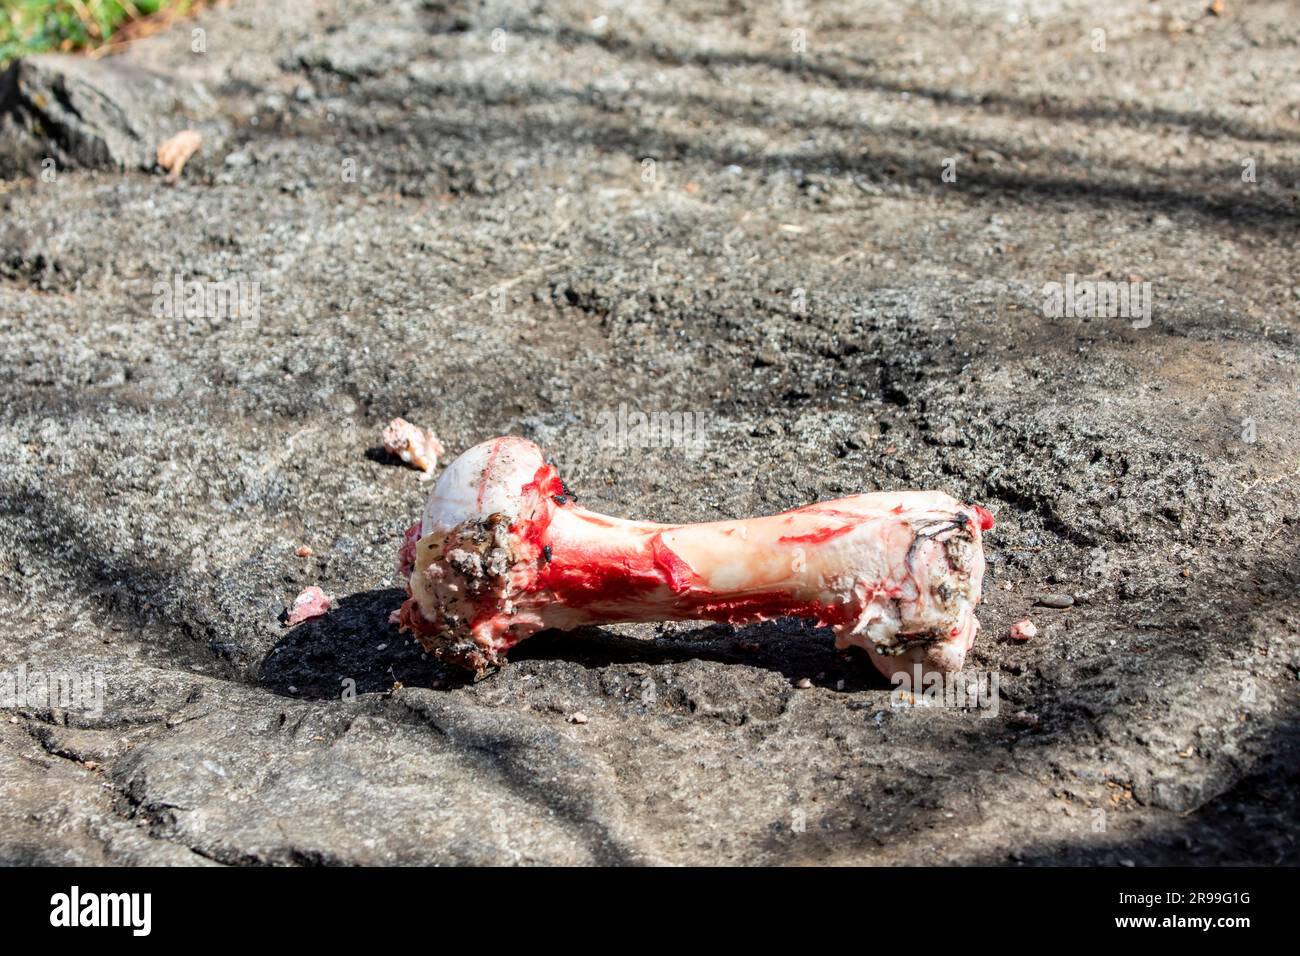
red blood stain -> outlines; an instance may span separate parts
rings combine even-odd
[[[526,498],[532,495],[547,496],[562,495],[564,490],[564,484],[555,468],[548,464],[543,464],[537,471],[532,480],[521,488],[520,496]]]
[[[854,522],[860,522],[869,516],[862,513],[848,510],[824,507],[819,505],[809,505],[795,510],[799,514],[817,514],[844,518]]]
[[[842,604],[825,604],[813,601],[797,601],[788,593],[781,591],[769,591],[737,596],[719,600],[704,600],[693,607],[693,615],[702,618],[733,623],[789,617],[810,618],[820,626],[828,626],[847,622],[849,616],[847,606]]]
[[[664,581],[675,594],[679,594],[688,589],[697,577],[693,569],[670,548],[663,540],[662,533],[656,533],[651,540],[651,548],[655,566],[663,575]]]
[[[820,544],[839,536],[852,531],[860,525],[848,524],[836,527],[827,527],[806,534],[790,536],[783,536],[778,539],[780,543],[795,544]]]
[[[522,487],[520,496],[521,515],[510,528],[521,542],[540,552],[545,534],[549,526],[549,498],[563,492],[563,483],[554,467],[545,463],[537,471],[531,481]],[[529,513],[522,514],[526,508]]]
[[[554,543],[550,561],[539,570],[538,585],[551,591],[559,601],[570,606],[582,606],[592,603],[618,602],[666,584],[664,573],[655,565],[653,554],[648,551],[615,556]]]
[[[417,520],[405,531],[398,558],[398,567],[400,575],[404,578],[408,578],[414,569],[416,546],[420,537],[421,520]]]

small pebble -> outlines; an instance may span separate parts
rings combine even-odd
[[[809,689],[813,686],[811,680],[805,677],[798,680],[795,686],[799,689]]]
[[[1018,621],[1013,624],[1010,630],[1010,638],[1016,641],[1025,642],[1037,636],[1038,630],[1036,626],[1030,619],[1026,618]]]
[[[1040,720],[1038,716],[1026,711],[1020,711],[1014,715],[1011,721],[1013,725],[1028,728],[1034,728],[1039,726]]]
[[[588,723],[588,718],[583,712],[576,712],[569,717],[570,723],[579,724],[584,724]]]
[[[1036,599],[1036,604],[1043,607],[1058,609],[1063,609],[1071,607],[1074,603],[1074,599],[1071,595],[1063,593],[1048,593],[1039,595]]]
[[[313,548],[303,545],[298,547],[295,553],[300,558],[312,557],[314,554]]]

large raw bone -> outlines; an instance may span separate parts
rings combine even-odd
[[[505,436],[471,448],[450,464],[438,480],[421,520],[408,530],[399,561],[410,595],[399,612],[400,622],[441,658],[478,671],[502,663],[509,648],[540,630],[622,622],[701,619],[743,624],[791,615],[833,627],[838,647],[863,647],[883,674],[960,670],[979,626],[973,612],[980,599],[984,564],[982,534],[993,526],[991,514],[939,492],[869,493],[817,504],[766,517],[673,526],[609,517],[580,507],[534,442]]]

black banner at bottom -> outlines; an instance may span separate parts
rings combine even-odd
[[[1183,869],[907,869],[659,870],[197,869],[45,869],[0,870],[0,907],[9,930],[127,943],[156,940],[220,942],[255,935],[260,944],[382,945],[385,938],[443,922],[458,927],[480,926],[496,944],[502,935],[538,941],[571,934],[590,943],[596,930],[644,927],[649,942],[660,930],[689,928],[692,941],[716,931],[732,946],[750,936],[763,943],[773,927],[819,932],[852,925],[875,938],[889,938],[895,929],[919,944],[932,934],[987,930],[1018,937],[1038,928],[1073,942],[1098,938],[1184,941],[1191,934],[1230,943],[1258,932],[1283,932],[1291,922],[1297,870],[1255,868]]]

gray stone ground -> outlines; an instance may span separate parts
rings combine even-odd
[[[31,63],[27,90],[64,90],[10,107],[0,227],[0,667],[103,680],[103,708],[25,698],[0,714],[0,861],[12,863],[1297,863],[1300,295],[1295,271],[1300,179],[1300,21],[1295,3],[1230,3],[1219,18],[1195,2],[720,3],[245,2],[203,14],[201,55],[188,23],[93,64]],[[473,683],[440,669],[386,621],[400,597],[392,558],[429,487],[377,451],[379,427],[396,414],[433,426],[454,452],[499,433],[525,433],[546,445],[588,507],[674,522],[758,514],[862,490],[936,486],[995,510],[982,633],[968,668],[999,677],[998,716],[939,707],[898,709],[864,658],[836,654],[829,633],[799,624],[625,626],[531,639],[508,668]],[[1042,287],[1067,276],[1152,283],[1151,325],[1120,318],[1044,318]],[[183,278],[259,282],[260,310],[248,317],[164,315],[153,289]],[[708,424],[704,449],[600,443],[601,414],[629,410],[691,414]],[[191,126],[207,137],[177,189],[141,168],[155,135]],[[328,617],[286,630],[282,609],[312,582],[341,599]],[[1042,633],[1025,646],[1007,640],[1008,625],[1029,613]],[[113,119],[122,78],[146,103]],[[1044,591],[1073,595],[1070,609],[1032,607]],[[61,157],[53,182],[36,175],[42,155]],[[118,122],[106,141],[84,126]]]

